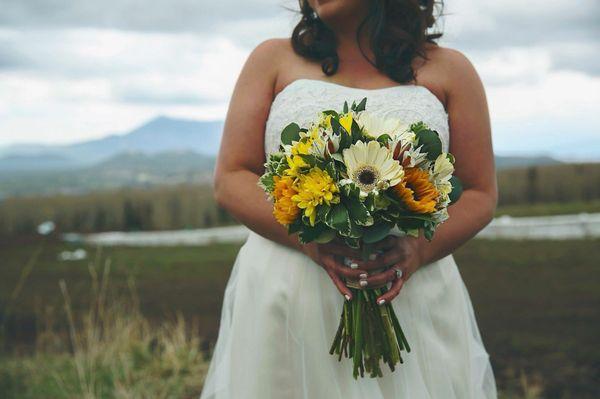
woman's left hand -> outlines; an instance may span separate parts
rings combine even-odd
[[[403,285],[410,277],[422,264],[422,241],[414,237],[390,235],[374,245],[374,253],[368,261],[354,260],[358,265],[358,268],[366,271],[380,269],[385,267],[389,267],[389,269],[379,273],[368,276],[359,280],[362,287],[367,288],[374,286],[378,286],[391,282],[392,286],[386,293],[377,298],[377,303],[381,305],[394,299],[399,293]],[[397,277],[400,273],[396,271],[401,270],[401,276]]]

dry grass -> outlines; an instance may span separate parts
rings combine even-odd
[[[141,314],[132,282],[129,295],[112,299],[107,296],[110,265],[107,261],[102,270],[102,276],[97,276],[95,267],[90,267],[92,282],[92,304],[87,312],[75,314],[72,309],[68,288],[64,281],[59,282],[64,302],[64,309],[68,322],[68,334],[62,334],[54,329],[50,320],[47,324],[47,328],[38,335],[35,352],[25,356],[15,356],[0,362],[0,392],[3,398],[81,398],[85,399],[114,398],[182,398],[195,397],[199,395],[208,364],[200,348],[200,338],[180,315],[156,328]]]

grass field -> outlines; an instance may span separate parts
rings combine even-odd
[[[499,386],[507,394],[522,395],[523,385],[543,390],[543,398],[599,398],[600,390],[596,379],[600,372],[600,349],[596,343],[600,332],[600,269],[597,262],[600,257],[600,241],[549,241],[531,242],[474,240],[456,252],[455,257],[471,296],[484,341],[491,356]],[[88,263],[95,263],[98,270],[110,262],[110,289],[116,292],[129,291],[130,282],[134,281],[141,311],[139,318],[146,318],[155,325],[165,325],[179,311],[189,325],[195,325],[193,336],[205,338],[197,344],[206,349],[216,336],[223,291],[239,245],[218,245],[203,247],[87,249],[93,259],[73,262],[58,261],[57,256],[62,250],[74,248],[64,243],[48,241],[44,245],[20,294],[14,302],[6,324],[8,334],[4,338],[4,360],[0,361],[0,390],[15,394],[25,370],[35,373],[40,354],[34,353],[35,343],[39,347],[39,332],[51,330],[64,335],[68,325],[63,306],[64,301],[58,282],[63,278],[69,291],[74,313],[86,313],[90,305],[90,281]],[[41,244],[37,239],[0,243],[0,309],[4,309],[24,267]],[[189,373],[201,373],[205,366],[204,360],[197,358],[183,372],[176,365],[173,384],[201,384],[201,377],[194,379]],[[64,354],[51,357],[45,364],[69,364],[70,358]],[[199,385],[190,390],[190,394],[199,390]],[[137,315],[131,322],[139,322]],[[189,343],[180,346],[189,349]]]

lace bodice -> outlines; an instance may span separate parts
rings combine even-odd
[[[360,101],[363,97],[367,97],[366,110],[379,116],[400,118],[403,122],[408,123],[423,121],[440,134],[444,151],[448,151],[449,141],[449,135],[448,116],[443,105],[435,95],[424,86],[414,85],[401,85],[377,89],[360,89],[315,79],[298,79],[286,86],[273,100],[266,124],[265,139],[265,154],[277,151],[279,145],[281,131],[288,123],[295,122],[302,126],[306,126],[317,117],[318,112],[328,109],[341,110],[344,102]]]

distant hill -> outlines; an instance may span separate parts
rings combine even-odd
[[[78,194],[96,190],[123,187],[149,187],[159,185],[185,183],[197,183],[202,184],[211,182],[215,160],[214,156],[201,154],[190,151],[171,151],[153,154],[147,154],[134,152],[118,154],[95,165],[75,169],[45,170],[25,170],[0,173],[0,199],[10,196],[43,195],[59,193],[68,194]]]
[[[551,157],[545,156],[496,156],[495,159],[496,167],[498,170],[514,168],[519,168],[531,166],[541,166],[548,165],[561,164],[562,162]]]
[[[7,147],[0,149],[0,171],[64,169],[76,167],[89,166],[103,161],[117,154],[135,152],[151,154],[174,151],[191,151],[199,154],[214,155],[218,151],[223,125],[223,121],[201,121],[171,118],[162,116],[154,119],[125,134],[111,135],[99,139],[66,145],[55,146],[34,144],[30,145],[21,144]]]

